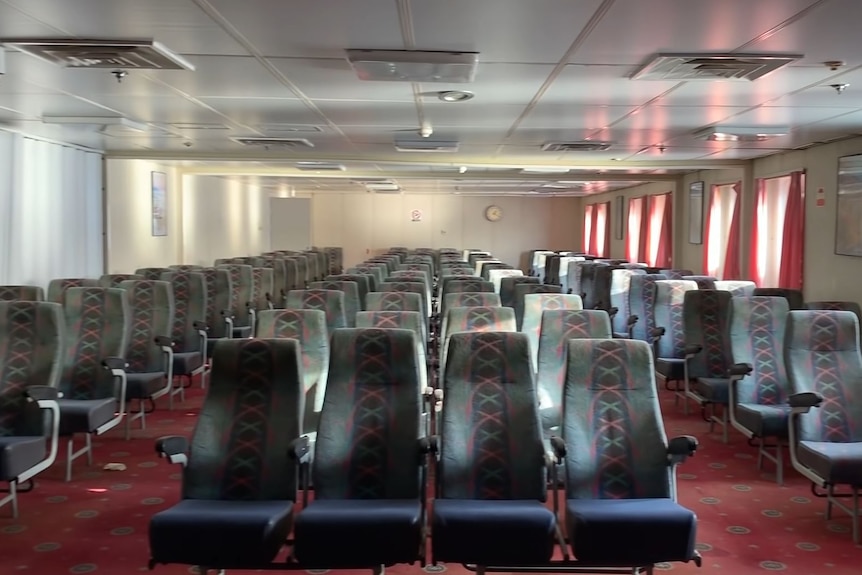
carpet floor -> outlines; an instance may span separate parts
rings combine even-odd
[[[89,468],[83,458],[75,462],[73,482],[63,482],[63,460],[38,477],[36,489],[20,496],[20,518],[16,522],[9,518],[10,508],[0,508],[0,574],[48,575],[97,573],[125,575],[147,571],[149,517],[179,500],[180,468],[155,457],[152,438],[168,434],[190,435],[203,395],[195,389],[181,406],[172,412],[161,406],[148,417],[148,430],[134,432],[132,441],[125,441],[117,429],[94,441],[95,461]],[[663,390],[663,409],[668,435],[691,434],[700,439],[700,451],[679,468],[679,501],[695,511],[699,518],[698,546],[703,556],[703,568],[688,564],[659,565],[659,569],[682,573],[719,573],[745,575],[775,571],[796,575],[856,575],[862,571],[862,547],[852,544],[849,516],[837,510],[830,522],[824,519],[825,502],[812,497],[808,483],[787,466],[784,487],[776,486],[771,462],[762,473],[756,466],[756,453],[739,434],[731,433],[731,443],[723,445],[718,434],[709,434],[699,415],[683,416]],[[423,575],[421,566],[401,566],[387,569],[391,575]],[[195,572],[194,568],[179,566],[159,566],[155,573],[165,575]],[[424,570],[464,575],[467,571],[460,565],[446,565]],[[106,463],[123,463],[125,471],[103,471]]]

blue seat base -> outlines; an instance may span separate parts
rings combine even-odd
[[[689,561],[695,557],[696,517],[693,512],[666,498],[643,499],[568,500],[566,504],[566,525],[573,553],[579,562],[602,566],[644,566],[660,562]]]
[[[800,441],[797,454],[799,462],[833,485],[859,485],[862,472],[862,442],[848,442],[844,443],[830,442]]]
[[[285,543],[292,527],[293,501],[248,501],[194,500],[186,499],[172,507],[153,516],[149,526],[151,557],[155,563],[174,563],[205,566],[211,568],[253,568],[271,562]]]
[[[371,568],[379,566],[414,562],[418,560],[422,531],[422,510],[419,500],[314,500],[299,513],[295,523],[293,552],[296,559],[305,568],[325,569],[334,568]]]
[[[555,517],[540,501],[458,500],[437,499],[434,503],[432,526],[432,548],[434,560],[453,563],[502,566],[535,565],[547,563],[552,557],[554,545]]]

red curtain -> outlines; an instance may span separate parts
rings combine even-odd
[[[804,173],[800,171],[790,173],[790,186],[783,226],[782,251],[778,283],[778,287],[801,290],[803,285],[804,229],[805,212],[804,205]]]
[[[648,233],[650,217],[649,218],[650,213],[648,207],[648,198],[645,196],[640,198],[641,204],[641,214],[638,249],[637,258],[634,262],[644,263],[648,262]]]
[[[737,182],[733,187],[735,194],[735,200],[733,212],[727,240],[723,274],[723,279],[741,279],[740,246],[740,207],[742,202],[741,191],[741,182]]]
[[[713,204],[717,199],[717,195],[718,185],[711,185],[707,203],[706,204],[706,215],[703,230],[702,243],[703,247],[702,260],[702,271],[703,275],[709,275],[709,254],[711,230],[710,229],[712,216]]]
[[[584,213],[584,224],[583,247],[583,252],[587,254],[591,254],[591,241],[592,221],[593,205],[586,205]]]
[[[654,266],[668,269],[672,268],[673,252],[672,248],[673,236],[673,225],[672,194],[668,193],[666,197],[662,219],[661,232],[656,255],[656,260]]]
[[[762,281],[758,265],[759,245],[759,238],[758,227],[760,206],[765,200],[766,184],[764,179],[756,179],[756,191],[754,209],[754,215],[752,219],[752,228],[750,237],[749,254],[749,270],[748,274],[751,280],[755,282],[760,288]]]

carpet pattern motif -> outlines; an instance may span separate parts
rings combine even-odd
[[[47,575],[98,573],[126,575],[148,571],[148,517],[178,501],[180,468],[155,457],[152,438],[168,434],[190,434],[203,394],[193,390],[184,404],[171,413],[163,406],[148,417],[148,430],[134,432],[132,441],[125,441],[117,429],[94,441],[95,465],[88,467],[83,458],[75,463],[72,483],[63,482],[63,460],[39,477],[34,491],[20,495],[20,519],[12,521],[8,507],[0,509],[0,575],[19,573]],[[705,562],[700,570],[692,564],[659,565],[659,570],[680,573],[719,573],[745,575],[774,571],[795,575],[857,575],[862,569],[862,547],[852,544],[849,516],[836,510],[831,521],[824,520],[825,502],[812,496],[808,483],[788,466],[783,487],[775,485],[772,463],[762,473],[756,469],[756,453],[739,434],[731,433],[730,445],[721,443],[719,434],[707,434],[707,424],[695,415],[684,417],[664,391],[663,408],[668,435],[690,434],[699,438],[700,451],[679,469],[679,501],[694,510],[699,518],[698,543]],[[168,575],[195,572],[194,568],[179,566],[159,566],[154,573]],[[423,575],[421,566],[398,566],[386,571],[396,575]],[[425,572],[468,573],[461,565],[426,567]],[[106,463],[124,463],[126,471],[103,471]]]

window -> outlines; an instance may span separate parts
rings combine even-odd
[[[663,267],[672,265],[671,253],[672,233],[672,206],[671,193],[648,196],[648,205],[646,243],[645,253],[647,262],[650,266]]]
[[[630,262],[639,262],[646,258],[642,257],[645,246],[641,246],[643,225],[646,221],[643,216],[646,198],[640,197],[630,199],[628,205],[627,235],[626,242],[626,259]]]
[[[751,259],[751,275],[759,287],[782,287],[796,289],[802,289],[802,267],[803,251],[801,242],[792,240],[802,236],[802,225],[804,218],[804,173],[794,172],[786,176],[756,180],[757,189]]]
[[[706,233],[704,270],[707,275],[726,280],[725,267],[728,256],[727,250],[731,242],[730,236],[736,205],[738,198],[735,184],[714,185],[711,191]]]
[[[584,253],[591,254],[593,253],[591,249],[592,248],[591,241],[593,214],[594,205],[588,205],[585,207],[584,218],[584,225],[583,248]]]
[[[593,207],[595,215],[594,219],[595,221],[595,245],[592,246],[595,254],[600,257],[608,257],[609,253],[608,238],[610,231],[608,225],[609,202],[596,204]]]

